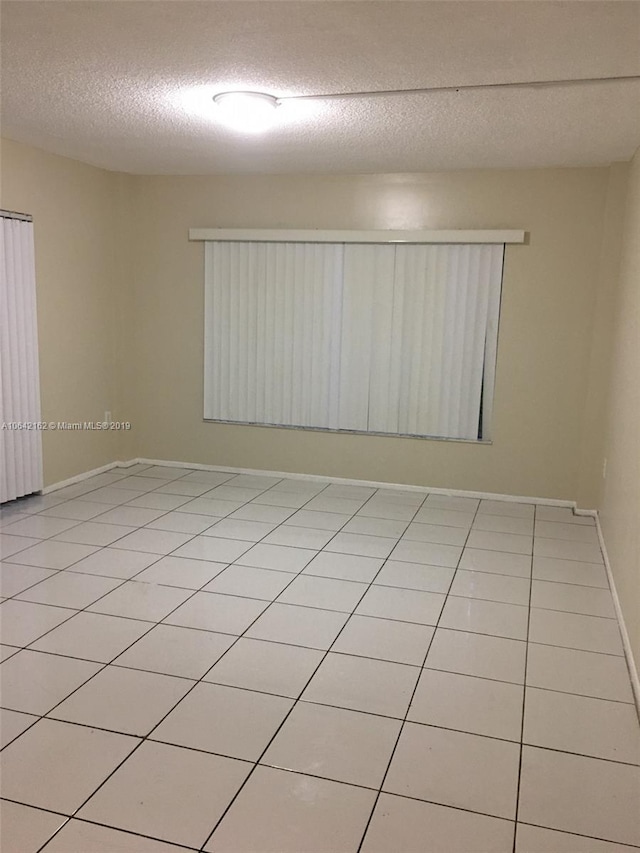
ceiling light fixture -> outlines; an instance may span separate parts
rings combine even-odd
[[[220,120],[227,126],[240,131],[250,133],[259,133],[264,131],[272,125],[279,102],[278,98],[269,94],[246,91],[231,91],[219,93],[212,98],[217,108]]]
[[[270,128],[275,122],[277,108],[293,103],[378,97],[403,96],[454,92],[458,93],[479,90],[528,89],[584,85],[602,83],[616,83],[640,80],[640,75],[621,75],[609,77],[577,78],[452,85],[443,85],[419,88],[289,95],[276,96],[264,93],[249,91],[224,91],[213,96],[219,120],[230,128],[247,133],[260,133]]]

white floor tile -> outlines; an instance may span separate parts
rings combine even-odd
[[[51,718],[144,737],[191,688],[194,682],[184,679],[153,673],[108,666],[51,712]]]
[[[577,613],[586,615],[615,618],[615,611],[611,594],[609,590],[570,584],[542,581],[534,579],[532,584],[531,607]]]
[[[534,555],[538,557],[548,557],[585,562],[597,563],[602,564],[603,560],[599,545],[595,544],[558,539],[544,538],[536,536],[534,540]]]
[[[51,631],[31,645],[30,649],[107,664],[149,630],[152,626],[147,622],[87,612],[81,612]]]
[[[511,515],[504,515],[484,514],[478,513],[471,529],[476,530],[506,533],[525,535],[529,536],[533,534],[533,517],[518,517]]]
[[[467,540],[467,547],[472,548],[525,555],[531,555],[533,546],[533,539],[531,535],[523,535],[519,534],[494,532],[476,529],[472,529]]]
[[[83,853],[129,853],[183,853],[185,848],[146,838],[140,835],[121,831],[75,819],[70,821],[43,850],[43,853],[68,853],[72,850],[84,851]]]
[[[478,509],[478,515],[509,515],[515,518],[533,518],[536,508],[533,504],[517,503],[514,501],[504,501],[482,500]],[[537,507],[538,513],[542,507]]]
[[[128,551],[116,548],[105,547],[74,564],[71,568],[72,573],[90,574],[125,579],[129,579],[160,559],[159,555],[140,552]]]
[[[351,517],[350,514],[322,512],[304,509],[305,510],[299,510],[288,517],[285,523],[288,526],[295,526],[332,531],[336,532],[342,528]]]
[[[2,708],[0,711],[0,749],[8,744],[20,735],[36,722],[38,721],[39,717],[34,715]]]
[[[462,552],[462,547],[438,544],[417,542],[403,540],[391,551],[391,559],[408,562],[456,568]]]
[[[243,596],[269,601],[276,599],[291,582],[294,576],[289,573],[240,565],[235,564],[227,567],[215,577],[204,587],[204,591],[230,595]]]
[[[519,744],[407,722],[403,730],[383,786],[384,791],[508,819],[514,819],[516,808],[516,792],[520,754]],[[416,761],[416,755],[428,756],[428,760]]]
[[[189,533],[195,535],[202,533],[210,528],[217,519],[206,516],[177,511],[173,511],[165,514],[145,526],[149,529],[154,529],[180,533]]]
[[[376,659],[421,666],[434,633],[434,628],[429,626],[364,616],[354,615],[348,621],[332,648],[333,651]]]
[[[367,585],[350,581],[304,575],[295,578],[278,597],[278,603],[306,606],[351,613],[367,590]]]
[[[609,587],[606,570],[603,564],[586,563],[578,561],[534,556],[533,561],[533,575],[535,579],[608,589]]]
[[[63,816],[7,801],[0,801],[0,822],[2,826],[2,845],[3,853],[37,853],[45,842],[52,836],[67,819]]]
[[[525,707],[524,743],[569,752],[626,763],[640,764],[640,726],[634,707],[627,704],[527,687]]]
[[[0,593],[3,597],[7,598],[18,594],[49,577],[55,574],[55,570],[44,569],[37,567],[32,567],[4,562],[0,566]]]
[[[298,697],[324,656],[322,651],[280,643],[241,638],[204,677],[205,681],[293,698]]]
[[[75,610],[19,601],[12,599],[2,603],[0,611],[0,638],[3,643],[12,646],[23,646],[27,645],[76,614]]]
[[[519,641],[453,630],[438,628],[426,659],[426,667],[446,671],[521,684],[524,680],[526,644]]]
[[[88,609],[93,612],[155,622],[161,620],[191,596],[192,592],[188,590],[133,581],[127,581],[115,590],[93,604]]]
[[[226,518],[215,522],[215,525],[209,527],[207,533],[209,535],[221,538],[241,540],[251,542],[256,542],[262,539],[273,530],[275,525],[267,522],[249,521],[233,518]]]
[[[327,650],[332,644],[348,618],[347,614],[319,609],[274,603],[266,611],[247,631],[247,637],[302,646],[310,648]]]
[[[197,848],[204,843],[208,835],[244,781],[252,766],[248,763],[205,753],[147,741],[129,758],[79,812],[79,817],[118,828]]]
[[[564,612],[532,608],[530,616],[529,637],[530,642],[616,655],[624,655],[618,624],[616,620]]]
[[[263,540],[265,544],[270,544],[315,549],[322,549],[329,541],[333,537],[333,533],[322,529],[299,527],[291,525],[281,525],[275,530],[267,535]]]
[[[87,545],[57,542],[50,540],[46,540],[13,554],[11,562],[26,565],[52,569],[66,569],[96,551],[96,547]]]
[[[533,504],[506,501],[492,500],[481,500],[477,515],[483,515],[487,514],[503,516],[509,516],[529,519],[534,517],[534,512],[535,508]]]
[[[95,522],[85,522],[76,525],[70,529],[53,537],[54,541],[71,542],[81,544],[100,546],[105,546],[110,545],[138,529],[134,527],[110,524],[106,524]]]
[[[51,517],[84,521],[92,519],[97,516],[104,513],[109,509],[104,504],[82,499],[75,499],[55,506],[40,513],[40,517]]]
[[[279,696],[211,683],[200,683],[162,722],[152,734],[152,739],[249,761],[256,761],[264,750],[293,705],[293,700]]]
[[[237,853],[241,851],[259,851],[263,853],[298,853],[308,850],[311,838],[315,849],[323,851],[356,851],[375,801],[375,792],[361,788],[265,767],[258,766],[204,849],[213,853]]]
[[[416,511],[415,506],[391,500],[376,500],[375,498],[365,503],[358,512],[358,517],[366,517],[409,522],[414,518]]]
[[[463,552],[458,568],[470,571],[476,571],[527,578],[531,576],[532,566],[531,556],[495,551],[485,550],[466,547]]]
[[[251,546],[250,542],[199,535],[180,547],[176,546],[176,550],[173,556],[189,558],[229,564],[246,552]]]
[[[306,703],[298,703],[280,729],[261,760],[262,764],[371,788],[378,788],[381,784],[401,727],[401,721],[344,709]]]
[[[228,595],[221,595],[209,592],[197,592],[186,602],[165,619],[166,623],[183,627],[187,627],[235,635],[242,634],[269,604],[266,602],[253,599]]]
[[[459,569],[456,573],[449,593],[453,595],[517,605],[529,605],[530,583],[529,578],[523,578]]]
[[[202,560],[190,559],[182,557],[165,556],[136,576],[136,580],[140,582],[178,587],[195,590],[199,589],[212,580],[226,568],[227,563],[219,563]]]
[[[452,526],[462,528],[468,531],[470,528],[474,518],[474,512],[463,512],[446,509],[437,508],[430,504],[424,504],[418,511],[414,518],[414,522]]]
[[[118,547],[124,550],[129,550],[166,555],[185,545],[191,538],[191,534],[187,534],[141,528],[117,541]]]
[[[365,616],[374,616],[386,619],[391,619],[428,625],[436,625],[444,604],[445,596],[441,594],[415,590],[373,585],[366,593],[354,613]]]
[[[497,682],[475,677],[426,669],[422,673],[407,716],[410,721],[486,736],[519,742],[521,734],[523,699],[523,686]]]
[[[316,555],[306,566],[302,573],[323,577],[327,577],[358,582],[369,583],[375,578],[385,561],[381,559],[363,556],[341,554],[335,553],[323,552]]]
[[[522,731],[525,745],[516,853],[629,853],[640,848],[640,829],[631,816],[640,792],[640,731],[594,520],[560,507],[268,476],[138,464],[0,508],[0,658],[3,795],[26,805],[5,804],[2,846],[15,853],[168,853],[175,850],[277,853],[512,853]],[[376,793],[391,760],[383,794]]]
[[[439,622],[439,627],[520,640],[527,640],[529,611],[527,607],[477,599],[472,599],[450,595],[447,600]]]
[[[401,537],[407,527],[407,521],[388,519],[379,519],[357,515],[352,518],[343,528],[344,532],[395,538]]]
[[[561,523],[538,520],[535,527],[535,536],[541,537],[566,540],[599,545],[596,527],[588,525],[581,525],[573,523]]]
[[[42,581],[19,595],[16,599],[42,604],[65,607],[76,609],[81,609],[91,604],[123,583],[120,579],[60,572]]]
[[[76,526],[78,521],[72,520],[48,517],[37,515],[32,515],[24,519],[18,520],[3,529],[3,534],[25,537],[32,537],[38,539],[46,539]]]
[[[48,719],[42,719],[3,750],[3,797],[69,815],[74,813],[79,807],[138,744],[139,740],[133,737],[101,731]]]
[[[132,505],[127,504],[107,511],[98,517],[101,524],[110,524],[136,527],[145,525],[164,515],[164,510],[137,507]]]
[[[626,844],[640,846],[640,824],[637,807],[640,795],[640,768],[633,766],[526,746],[523,748],[520,792],[519,819],[524,822]]]
[[[235,637],[225,634],[167,625],[158,625],[120,655],[114,662],[118,666],[129,667],[169,675],[192,679],[200,679],[228,649],[233,644]]]
[[[517,829],[515,853],[636,853],[637,848],[599,840],[558,831],[519,823]]]
[[[361,849],[362,853],[388,853],[393,850],[455,853],[469,853],[476,850],[485,853],[511,853],[513,842],[513,822],[457,809],[383,793],[378,802]]]
[[[376,585],[395,587],[441,593],[448,593],[455,570],[450,568],[390,560],[387,560],[373,582]]]
[[[191,499],[187,496],[174,495],[163,493],[151,492],[136,498],[129,502],[127,506],[144,508],[167,511],[175,510],[186,503]]]
[[[634,701],[625,661],[622,657],[530,643],[527,662],[527,685],[592,697],[630,703]]]
[[[397,539],[351,533],[340,532],[335,535],[325,547],[326,551],[382,558],[386,558],[397,543]]]
[[[403,535],[403,539],[412,541],[454,545],[464,545],[467,537],[467,532],[465,528],[433,524],[412,522],[407,528]]]
[[[256,544],[241,555],[243,556],[235,561],[240,564],[260,568],[264,568],[287,572],[300,572],[318,552],[312,549],[296,548],[276,545]]]
[[[342,654],[329,653],[320,666],[302,696],[302,700],[381,715],[400,718],[404,717],[420,672],[418,667]]]

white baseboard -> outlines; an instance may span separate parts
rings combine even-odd
[[[562,507],[575,508],[575,501],[524,496],[517,496],[488,492],[450,489],[394,483],[311,474],[223,466],[154,459],[139,458],[126,463],[128,465],[143,464],[227,473],[237,473],[251,475],[259,475],[301,480],[310,480],[343,485],[350,485],[427,493],[482,499],[486,499]]]
[[[77,475],[67,479],[47,486],[42,489],[42,494],[45,495],[71,485],[79,483],[92,477],[109,471],[115,468],[125,468],[130,467],[136,464],[137,460],[131,460],[129,461],[116,461]]]
[[[602,553],[614,604],[615,611],[620,631],[627,666],[632,686],[637,711],[640,718],[640,678],[619,598],[616,587],[613,572],[611,567],[598,513],[594,511],[599,542]],[[578,514],[588,514],[582,512]]]

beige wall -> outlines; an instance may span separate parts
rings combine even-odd
[[[333,475],[398,482],[580,500],[582,506],[594,506],[599,485],[604,429],[601,396],[606,383],[605,358],[596,356],[590,336],[606,351],[606,334],[613,334],[612,312],[598,335],[604,289],[599,283],[620,253],[615,241],[624,200],[627,168],[519,171],[373,176],[137,177],[109,173],[12,142],[2,146],[2,206],[34,213],[36,223],[40,348],[43,412],[45,420],[100,420],[108,408],[115,419],[132,420],[135,429],[130,434],[62,433],[44,435],[46,483],[56,482],[118,458],[147,457]],[[189,226],[384,228],[525,228],[530,243],[507,248],[497,375],[493,445],[346,435],[202,423],[202,351],[203,247],[186,239]],[[587,383],[600,367],[600,382]]]
[[[586,401],[591,329],[597,294],[602,232],[609,186],[608,168],[363,176],[133,177],[133,237],[136,246],[130,310],[136,324],[129,359],[133,371],[125,415],[134,422],[138,453],[153,458],[312,473],[455,488],[568,499],[576,499],[581,472],[582,424]],[[189,226],[337,228],[525,228],[531,237],[528,245],[507,247],[499,347],[492,446],[412,439],[346,435],[202,423],[203,297],[203,246],[186,240]],[[584,494],[594,494],[593,478],[588,478]]]
[[[622,242],[619,282],[614,302],[613,348],[609,378],[609,393],[605,447],[607,466],[599,506],[604,537],[636,663],[640,663],[640,353],[640,148],[631,164]]]
[[[117,276],[115,234],[118,181],[113,174],[3,139],[0,153],[1,207],[33,214],[35,223],[36,263],[42,418],[47,421],[101,421],[108,409],[116,420],[120,407],[119,398],[116,337],[116,315],[121,277]],[[102,465],[119,458],[119,437],[112,432],[43,432],[45,484],[50,484]]]

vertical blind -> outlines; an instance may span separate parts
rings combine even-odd
[[[40,418],[34,247],[32,222],[2,217],[0,225],[0,503],[40,490],[43,484],[42,467],[41,434],[37,429],[10,428],[12,424],[37,424]]]
[[[205,244],[205,419],[264,424],[469,439],[487,435],[492,396],[504,244],[362,244],[282,242],[276,243],[210,241]]]

